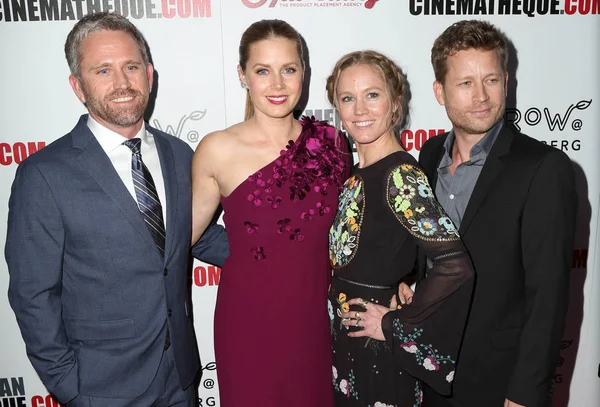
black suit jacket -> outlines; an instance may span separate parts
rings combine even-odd
[[[546,406],[550,404],[550,395],[568,301],[569,272],[571,268],[576,209],[576,193],[572,163],[564,153],[504,125],[484,165],[466,209],[460,229],[460,235],[471,256],[476,274],[476,285],[457,367],[451,404],[462,407],[502,406],[505,398],[528,407]],[[419,160],[435,190],[438,166],[444,151],[443,146],[447,133],[428,140],[421,150]]]

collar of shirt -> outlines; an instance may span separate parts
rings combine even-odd
[[[503,118],[487,132],[484,137],[471,148],[469,160],[463,163],[467,165],[476,165],[483,166],[483,165],[495,142],[504,123]],[[444,143],[444,153],[438,169],[449,167],[452,163],[452,158],[451,153],[453,144],[455,139],[454,130],[452,129]]]
[[[105,127],[99,123],[90,115],[88,115],[87,125],[107,155],[109,154],[122,145],[126,138],[115,132]],[[145,125],[143,125],[135,136],[135,137],[141,139],[143,145],[152,146],[154,142],[152,135],[148,132],[145,131]]]

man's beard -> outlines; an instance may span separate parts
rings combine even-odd
[[[117,90],[107,95],[101,100],[97,99],[86,90],[83,86],[82,91],[85,97],[88,110],[96,116],[108,123],[121,127],[127,127],[136,124],[142,118],[148,102],[148,95],[132,89],[126,90]],[[114,107],[110,106],[110,101],[120,97],[134,97],[135,104],[124,108]]]
[[[505,109],[505,103],[483,106],[484,107],[490,108],[493,112],[491,116],[486,119],[478,119],[470,117],[465,113],[463,111],[447,107],[447,113],[454,127],[460,129],[467,134],[476,134],[478,135],[486,133],[502,119]]]

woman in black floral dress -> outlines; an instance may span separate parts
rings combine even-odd
[[[362,51],[346,55],[338,62],[327,82],[328,99],[339,111],[344,127],[355,141],[360,162],[340,195],[338,211],[330,232],[330,258],[334,271],[328,303],[332,337],[333,364],[332,375],[336,406],[360,407],[419,406],[422,401],[421,381],[425,381],[441,394],[449,393],[454,373],[456,359],[470,301],[473,281],[473,269],[467,253],[452,222],[435,199],[426,177],[413,157],[402,149],[392,130],[404,117],[403,101],[404,81],[401,70],[388,58],[374,51]],[[392,309],[390,301],[403,278],[412,271],[418,249],[424,252],[430,265],[427,277],[420,283],[410,304]]]

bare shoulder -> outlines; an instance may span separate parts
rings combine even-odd
[[[245,123],[238,123],[226,129],[212,132],[204,136],[196,148],[193,159],[195,168],[202,167],[208,172],[216,175],[221,173],[235,163],[243,153],[241,149],[245,132]]]
[[[196,148],[195,156],[215,158],[215,156],[222,156],[228,154],[229,152],[233,152],[234,147],[238,144],[238,137],[235,131],[232,131],[234,126],[223,130],[215,131],[204,136]]]

